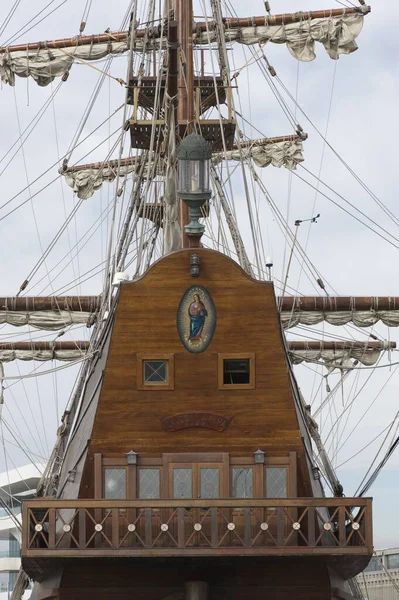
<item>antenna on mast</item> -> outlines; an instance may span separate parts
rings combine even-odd
[[[272,281],[272,277],[271,270],[273,266],[273,262],[270,256],[267,256],[266,259],[266,267],[268,270],[268,281]]]

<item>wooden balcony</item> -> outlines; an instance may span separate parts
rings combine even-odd
[[[373,550],[371,516],[371,498],[305,498],[285,499],[176,500],[50,500],[42,499],[23,502],[22,560],[24,569],[31,578],[40,580],[49,562],[86,557],[110,558],[125,557],[168,557],[295,556],[322,555],[336,559],[345,558],[347,566],[349,556],[357,557],[357,564],[366,563]]]

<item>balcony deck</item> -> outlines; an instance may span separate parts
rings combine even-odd
[[[307,556],[321,555],[335,557],[343,556],[366,557],[372,554],[371,498],[283,498],[277,499],[159,500],[57,500],[41,499],[23,502],[22,556],[24,569],[34,580],[42,573],[48,559],[140,557],[174,557],[205,556],[209,557],[254,556]]]

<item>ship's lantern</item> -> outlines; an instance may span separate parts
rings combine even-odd
[[[194,133],[185,137],[180,145],[178,152],[179,168],[178,195],[188,206],[190,210],[190,224],[185,229],[188,234],[202,234],[205,228],[198,221],[201,216],[201,208],[206,201],[210,199],[211,195],[210,184],[210,162],[212,155],[212,150],[210,144],[200,135]]]
[[[255,464],[264,464],[265,460],[265,453],[260,449],[258,449],[258,450],[254,452]]]
[[[137,465],[137,453],[132,450],[126,454],[127,460],[127,464],[130,465]]]

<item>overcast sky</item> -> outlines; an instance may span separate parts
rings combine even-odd
[[[359,51],[332,62],[321,45],[316,44],[316,61],[298,64],[285,47],[271,44],[265,50],[269,61],[309,119],[298,110],[296,118],[310,137],[304,144],[305,166],[398,239],[399,230],[324,143],[311,124],[327,135],[329,143],[358,176],[392,212],[399,216],[397,199],[398,177],[396,140],[398,136],[397,99],[399,95],[398,38],[395,28],[399,9],[395,0],[386,0],[373,5],[358,39]],[[60,179],[50,184],[58,176],[58,158],[67,152],[100,74],[88,66],[75,64],[39,123],[6,170],[12,151],[0,164],[2,205],[31,184],[0,212],[0,218],[26,200],[26,204],[1,221],[1,294],[14,296],[76,203],[71,190]],[[269,167],[262,171],[263,182],[283,214],[288,214],[289,223],[321,214],[318,224],[308,225],[300,226],[299,242],[307,248],[308,256],[322,276],[331,295],[399,296],[397,272],[398,250],[365,227],[286,170]],[[338,472],[348,496],[354,493],[383,440],[383,435],[354,459],[348,460],[391,423],[398,409],[399,376],[395,367],[352,373],[330,412],[322,417],[321,430],[332,453],[344,443],[334,460],[336,466],[349,460]],[[27,462],[27,456],[12,446],[16,439],[24,439],[30,450],[41,456],[51,450],[56,429],[73,384],[77,368],[69,368],[54,375],[9,382],[4,394],[3,423],[6,454],[0,452],[0,470]],[[52,270],[101,215],[113,198],[114,186],[105,184],[100,192],[86,202],[42,268],[37,273],[24,294],[79,293],[98,294],[101,290],[101,274],[76,286],[70,282],[99,264],[106,257],[107,219],[88,242],[80,241],[81,250],[68,266],[69,258]],[[29,42],[77,35],[85,2],[81,0],[58,0],[37,19],[59,6],[55,12],[21,36],[15,34],[48,4],[47,0],[22,1],[2,35],[0,44]],[[252,124],[267,136],[294,133],[257,65],[253,65],[239,75],[239,95],[234,100]],[[1,86],[2,122],[0,160],[57,87],[59,80],[45,88],[38,88],[32,80],[17,78],[16,87]],[[395,509],[399,501],[399,454],[395,455],[370,492],[375,498],[375,541],[377,547],[399,545],[399,529]],[[264,198],[259,197],[259,216],[265,252],[273,256],[275,277],[281,281],[284,270],[284,241]],[[119,30],[129,3],[125,0],[96,0],[87,20],[86,33],[98,33],[108,29]],[[106,79],[82,133],[82,139],[124,102],[124,89],[112,79]],[[69,164],[104,159],[116,137],[92,151],[122,123],[121,112],[74,151]],[[295,368],[305,397],[317,406],[326,393],[323,369],[313,366]],[[287,0],[271,0],[272,13],[342,7],[336,0]],[[237,182],[235,202],[238,218],[252,260],[254,260],[242,183]],[[294,261],[288,283],[303,294],[314,294],[314,287],[301,270],[301,265]],[[235,10],[240,16],[264,15],[264,4],[262,0],[232,1]],[[346,422],[329,437],[330,426],[357,393],[357,398]],[[250,58],[248,49],[237,48],[229,54],[232,70],[242,67]],[[113,60],[110,73],[115,77],[126,78],[126,60],[119,56]],[[29,373],[36,365],[28,364],[5,365],[6,375]],[[25,332],[1,329],[0,340],[17,339],[30,339]],[[397,341],[397,331],[380,326],[373,331],[379,338]],[[364,331],[328,329],[332,334],[366,340]],[[1,0],[0,23],[5,19],[15,1]],[[69,334],[69,339],[86,339],[88,334],[84,328]],[[380,364],[396,363],[399,353],[383,357]],[[32,332],[34,339],[53,339],[55,334]],[[314,184],[315,180],[300,168],[296,173]],[[329,381],[331,388],[339,379],[334,374]],[[195,14],[202,14],[201,3],[197,3]],[[37,183],[34,179],[53,166]],[[307,332],[297,330],[295,340]],[[49,362],[39,370],[52,368]],[[364,420],[357,424],[370,405]],[[345,203],[333,196],[342,207]]]

